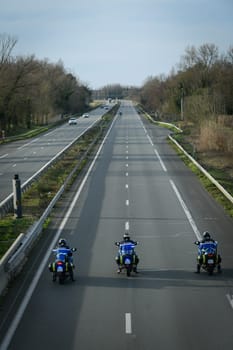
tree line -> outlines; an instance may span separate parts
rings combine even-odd
[[[226,53],[220,54],[217,45],[206,43],[198,47],[192,46],[187,47],[178,64],[176,69],[173,68],[168,76],[162,75],[148,77],[140,88],[130,87],[120,87],[117,85],[107,86],[98,91],[99,94],[104,96],[108,95],[119,96],[136,99],[141,105],[154,119],[164,121],[172,122],[179,121],[183,127],[192,125],[192,132],[198,135],[198,146],[203,149],[209,149],[233,153],[233,46],[230,46]]]
[[[17,43],[17,39],[7,34],[0,34],[0,130],[9,133],[16,129],[29,129],[35,125],[42,125],[47,124],[54,115],[62,115],[70,113],[81,113],[86,109],[89,104],[91,96],[91,92],[89,88],[84,85],[72,74],[67,72],[61,62],[55,63],[51,63],[46,60],[39,60],[32,55],[25,57],[20,56],[18,57],[13,56],[13,49]]]
[[[233,115],[233,46],[231,46],[226,54],[219,54],[219,50],[217,46],[213,44],[204,44],[197,48],[193,46],[186,48],[185,52],[177,66],[177,71],[173,68],[168,76],[162,75],[148,77],[142,87],[122,86],[120,84],[108,85],[94,92],[97,97],[103,98],[112,97],[124,98],[134,97],[144,106],[146,110],[153,114],[158,118],[171,118],[175,119],[183,118],[187,120],[192,120],[199,123],[202,119],[218,115]],[[183,100],[183,117],[181,114],[181,104]]]
[[[232,134],[233,120],[233,46],[229,46],[228,52],[220,54],[217,45],[206,43],[198,47],[192,46],[187,47],[178,64],[176,69],[172,69],[169,75],[152,76],[147,78],[141,87],[115,85],[107,85],[96,91],[92,91],[84,85],[73,75],[67,72],[61,62],[51,63],[46,60],[39,60],[33,56],[21,57],[15,57],[12,53],[14,48],[17,43],[17,39],[6,34],[0,34],[0,131],[4,130],[8,135],[12,130],[23,128],[29,129],[33,126],[46,124],[55,115],[60,115],[76,113],[82,113],[88,106],[91,99],[120,98],[130,98],[138,101],[156,120],[171,121],[182,121],[183,125],[192,123],[202,139],[206,140],[206,136],[211,135],[212,147],[226,151],[233,152],[233,138]]]
[[[194,121],[198,123],[204,119],[218,115],[233,115],[233,46],[230,46],[226,54],[220,54],[217,46],[213,44],[204,44],[197,48],[193,46],[186,48],[184,55],[181,56],[181,61],[177,64],[178,70],[173,68],[168,76],[162,75],[148,77],[142,87],[122,86],[120,84],[108,85],[94,92],[96,97],[105,98],[111,97],[126,98],[134,97],[141,103],[145,109],[157,118],[174,119],[182,118],[188,121]]]
[[[173,72],[167,77],[161,76],[148,78],[141,90],[140,99],[142,104],[149,110],[157,114],[157,116],[166,117],[177,115],[181,113],[181,104],[183,101],[183,118],[199,123],[204,119],[219,115],[233,115],[233,46],[229,48],[228,53],[220,55],[217,45],[211,44],[204,44],[197,48],[193,46],[186,48],[185,52],[180,61],[177,72]]]
[[[185,52],[180,61],[177,72],[173,71],[168,77],[161,76],[148,78],[140,92],[139,99],[144,108],[152,114],[157,119],[168,121],[181,120],[183,126],[192,125],[192,136],[196,135],[196,148],[201,151],[206,151],[210,150],[233,154],[233,50],[231,45],[226,53],[220,55],[218,47],[213,44],[203,44],[197,48],[193,46],[186,48]]]

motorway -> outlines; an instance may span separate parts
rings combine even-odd
[[[123,101],[121,107],[122,115],[117,115],[79,189],[73,190],[73,199],[64,198],[64,203],[57,208],[50,229],[53,235],[49,248],[43,251],[32,267],[21,278],[17,289],[10,290],[7,310],[2,306],[0,310],[0,350],[93,350],[156,350],[207,350],[233,350],[233,221],[202,187],[198,179],[182,162],[166,140],[169,131],[141,120],[130,101]],[[52,258],[51,251],[59,237],[65,237],[71,246],[78,247],[74,257],[76,267],[75,274],[76,281],[61,285],[52,282],[52,277],[47,267]],[[223,273],[209,276],[204,271],[199,275],[195,273],[197,248],[193,243],[206,230],[210,231],[218,242],[223,261]],[[125,231],[129,231],[133,239],[138,241],[137,252],[140,258],[139,273],[128,278],[124,273],[117,275],[114,258],[117,252],[114,242],[120,240]],[[23,285],[27,285],[26,291],[22,293]]]
[[[76,139],[80,136],[107,112],[105,109],[99,107],[89,113],[89,118],[77,118],[77,125],[73,125],[71,126],[65,123],[61,126],[28,141],[23,140],[6,144],[0,146],[0,202],[4,200],[7,196],[11,194],[13,190],[12,184],[12,180],[15,174],[18,174],[22,184],[36,173],[40,169],[52,159],[53,157],[64,149]]]

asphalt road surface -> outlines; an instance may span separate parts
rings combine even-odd
[[[0,331],[8,323],[1,349],[20,350],[93,350],[129,350],[207,350],[233,350],[233,254],[233,229],[232,221],[202,187],[197,178],[187,169],[166,140],[167,130],[142,121],[130,102],[124,101],[121,107],[122,115],[117,115],[107,136],[80,188],[74,194],[73,200],[69,202],[69,209],[61,206],[60,211],[60,225],[54,228],[54,240],[41,260],[36,260],[33,267],[35,274],[33,283],[29,284],[22,301],[17,301],[22,285],[12,294],[8,312],[12,315],[11,309],[15,309],[11,324],[5,315],[1,316]],[[52,282],[52,277],[47,267],[52,258],[50,252],[60,236],[66,238],[71,246],[78,247],[74,257],[76,267],[75,274],[76,282],[67,281],[64,285]],[[204,272],[195,275],[197,247],[192,243],[206,230],[210,231],[219,243],[219,251],[223,258],[223,273],[210,276]],[[137,250],[140,260],[138,269],[139,273],[128,278],[124,273],[118,275],[114,258],[118,251],[113,242],[120,240],[125,231],[130,232],[132,238],[139,242]],[[34,275],[30,269],[25,278]]]
[[[91,112],[89,114],[89,118],[77,118],[77,125],[69,125],[68,122],[48,132],[30,140],[24,140],[10,143],[0,146],[0,202],[13,192],[12,180],[15,174],[18,174],[22,184],[30,178],[56,155],[64,149],[76,139],[80,136],[108,111],[99,107]],[[111,108],[114,105],[110,105]]]

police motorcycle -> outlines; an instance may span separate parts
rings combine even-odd
[[[132,271],[136,273],[137,273],[137,265],[139,261],[137,254],[135,252],[135,247],[138,243],[131,240],[128,233],[127,233],[123,236],[124,240],[120,242],[115,242],[115,245],[119,247],[118,254],[119,255],[115,258],[117,265],[118,263],[118,273],[121,273],[122,270],[126,270],[126,273],[128,277],[130,276]]]
[[[62,284],[64,283],[66,279],[70,278],[71,281],[74,281],[74,273],[73,275],[74,266],[73,262],[72,253],[76,251],[78,249],[74,248],[69,248],[66,243],[67,242],[63,239],[59,240],[59,244],[58,248],[53,249],[52,251],[55,255],[55,261],[49,264],[49,269],[51,273],[52,271],[52,279],[54,282],[58,279],[59,283]]]
[[[216,241],[211,241],[213,240],[204,242],[197,241],[193,242],[198,246],[197,271],[197,273],[200,273],[201,268],[206,271],[207,271],[209,275],[212,275],[217,266],[217,270],[220,274],[221,270],[221,264],[220,266],[221,259],[220,255],[217,254],[217,250],[218,242]]]

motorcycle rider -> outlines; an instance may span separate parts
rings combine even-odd
[[[206,232],[203,232],[203,237],[201,241],[197,241],[196,244],[199,245],[203,243],[211,242],[215,243],[216,247],[216,261],[218,272],[221,272],[221,266],[220,264],[222,260],[220,254],[217,254],[217,246],[218,242],[213,239],[208,231],[204,231]],[[197,269],[196,273],[200,273],[200,269],[202,264],[203,264],[203,256],[200,252],[200,250],[198,250],[198,256],[197,261],[198,259]]]
[[[209,232],[207,231],[206,230],[203,234],[203,238],[201,242],[201,243],[210,242],[215,242],[214,238],[213,240]]]
[[[132,240],[131,240],[130,236],[128,232],[126,232],[123,236],[123,240],[119,242],[116,242],[116,244],[120,246],[120,245],[125,243],[128,242],[126,243],[131,243],[135,245],[137,245],[137,242]]]
[[[68,272],[69,270],[71,280],[74,281],[73,272],[74,266],[73,261],[73,257],[72,250],[67,243],[67,241],[63,238],[61,238],[58,243],[58,247],[53,250],[53,251],[57,256],[57,254],[61,254],[64,255],[64,259],[67,264],[68,262]]]
[[[61,238],[60,240],[59,238],[58,245],[61,249],[62,247],[68,249],[70,249],[69,245],[68,245],[66,240],[63,238]]]
[[[125,244],[128,243],[130,243],[137,246],[138,242],[134,241],[130,238],[130,236],[128,232],[126,232],[123,236],[123,240],[118,242],[115,242],[116,245],[120,247]],[[133,250],[133,259],[135,264],[134,271],[135,272],[137,273],[137,266],[139,262],[139,259],[137,254]],[[121,249],[119,249],[118,254],[115,259],[118,266],[118,268],[117,272],[120,273],[120,256],[122,255],[121,253]]]
[[[67,241],[63,238],[61,238],[58,243],[59,249],[58,247],[59,251],[59,252],[63,252],[67,254],[67,258],[70,265],[74,267],[73,262],[73,256],[72,251],[68,244],[67,245]]]

